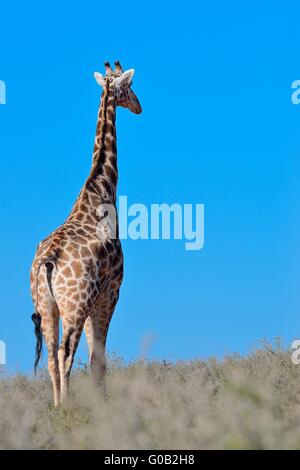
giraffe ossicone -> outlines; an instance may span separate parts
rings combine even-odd
[[[89,356],[92,375],[98,384],[104,385],[106,366],[105,352],[108,329],[118,298],[123,276],[123,254],[118,232],[118,219],[115,224],[116,232],[114,237],[99,237],[99,225],[102,215],[97,208],[107,206],[116,207],[116,196],[118,177],[116,134],[116,107],[122,106],[137,114],[141,113],[142,109],[138,99],[131,88],[134,69],[123,72],[120,62],[115,62],[114,72],[109,63],[105,63],[106,75],[95,73],[96,80],[103,88],[98,115],[91,171],[66,221],[39,244],[31,269],[31,291],[35,309],[33,318],[37,342],[35,369],[41,354],[41,334],[45,338],[48,352],[48,368],[53,385],[55,407],[59,405],[67,395],[70,375],[75,353],[84,328],[89,348]],[[59,345],[59,319],[62,319],[63,335]]]

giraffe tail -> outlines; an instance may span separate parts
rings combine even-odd
[[[54,299],[52,284],[52,272],[55,266],[57,258],[57,254],[55,251],[54,256],[43,259],[40,263],[37,269],[36,276],[36,311],[32,314],[31,318],[35,326],[34,332],[36,337],[36,352],[34,366],[34,373],[36,377],[37,367],[42,353],[42,349],[43,337],[41,325],[42,318],[38,310],[38,280],[40,269],[44,264],[46,268],[46,273],[48,286],[51,294]]]
[[[42,316],[37,312],[35,312],[32,316],[31,318],[35,326],[34,333],[35,331],[36,341],[36,353],[34,365],[34,373],[36,377],[36,375],[37,367],[41,356],[42,350],[42,345],[43,339],[41,325]]]
[[[35,284],[36,294],[36,310],[38,310],[38,283],[39,273],[42,266],[45,265],[46,269],[46,273],[48,286],[51,294],[54,300],[54,297],[52,285],[52,272],[55,267],[56,267],[56,263],[58,258],[58,254],[57,251],[53,251],[52,255],[42,259],[39,264],[36,271],[36,280]]]

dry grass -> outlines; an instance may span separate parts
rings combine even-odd
[[[111,360],[107,383],[108,397],[106,402],[94,388],[87,373],[83,370],[78,370],[72,375],[70,400],[59,410],[53,410],[51,385],[47,373],[42,370],[38,380],[33,380],[27,376],[21,375],[0,378],[0,449],[7,449],[157,449],[259,449],[300,448],[300,366],[292,366],[290,353],[279,349],[263,348],[245,358],[230,356],[221,361],[213,360],[169,363],[137,361],[128,365],[117,359]]]

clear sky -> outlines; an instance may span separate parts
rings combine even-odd
[[[108,349],[128,359],[138,357],[147,342],[153,341],[147,354],[151,358],[169,359],[220,356],[229,352],[246,353],[260,339],[281,336],[287,345],[300,335],[300,224],[300,107],[291,103],[291,83],[300,78],[300,53],[299,4],[254,1],[246,5],[240,2],[158,1],[105,2],[88,0],[84,2],[2,2],[0,10],[0,77],[7,85],[7,105],[0,105],[1,225],[1,309],[0,338],[6,342],[9,370],[31,371],[35,342],[30,317],[33,311],[29,288],[29,271],[37,243],[65,220],[90,169],[100,90],[93,78],[93,71],[103,72],[103,61],[119,59],[125,68],[135,67],[134,89],[143,107],[143,114],[138,116],[119,108],[117,118],[119,173],[119,195],[127,195],[129,203],[205,203],[205,247],[200,251],[185,251],[183,241],[124,241],[125,279],[108,338]],[[86,359],[86,345],[83,339],[77,356]]]

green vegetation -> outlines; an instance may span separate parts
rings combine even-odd
[[[292,365],[290,352],[267,346],[243,358],[237,355],[229,356],[220,361],[213,359],[208,360],[178,361],[174,363],[137,361],[126,365],[118,358],[111,359],[107,380],[107,396],[106,401],[94,387],[85,369],[78,369],[72,374],[70,397],[67,403],[57,411],[52,407],[52,387],[46,371],[41,371],[37,380],[21,375],[0,378],[0,449],[7,449],[102,449],[275,449],[300,448],[300,366]]]

